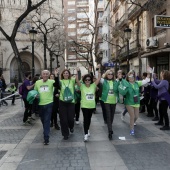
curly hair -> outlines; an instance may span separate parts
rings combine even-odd
[[[91,82],[92,85],[93,81],[93,80],[91,75],[89,74],[85,74],[87,75],[84,75],[82,80],[84,84],[86,79],[86,78],[90,78]]]
[[[68,80],[69,79],[71,79],[71,75],[70,70],[66,69],[64,69],[61,74],[61,80],[65,78],[64,77],[63,75],[65,71],[66,73],[66,70],[69,74]]]
[[[115,76],[113,71],[112,70],[108,70],[105,72],[104,79],[108,80],[108,74],[111,73],[113,74],[112,80],[116,79],[115,78],[114,76]]]

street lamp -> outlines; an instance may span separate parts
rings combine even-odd
[[[124,31],[125,35],[125,38],[127,42],[127,74],[129,71],[129,41],[131,37],[131,32],[132,30],[128,27],[126,27]]]
[[[34,76],[34,70],[35,72],[34,63],[34,42],[36,41],[36,37],[37,31],[33,29],[35,28],[33,26],[32,28],[29,32],[30,40],[32,43],[32,79]]]

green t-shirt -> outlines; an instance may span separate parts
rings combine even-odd
[[[63,101],[65,101],[63,99],[64,91],[66,87],[70,87],[69,88],[74,96],[75,79],[71,78],[72,79],[64,80],[66,79],[60,80],[61,91],[60,89],[60,95],[59,99]],[[70,103],[75,103],[75,98],[74,100]]]
[[[96,106],[95,100],[96,84],[94,83],[89,86],[91,87],[87,87],[85,86],[87,85],[83,84],[80,86],[81,94],[81,108],[95,108]]]
[[[49,104],[53,102],[53,85],[55,81],[53,80],[48,79],[46,82],[43,82],[42,78],[41,80],[36,81],[34,88],[35,91],[36,89],[39,93],[40,99],[39,105],[45,105]]]
[[[116,101],[116,97],[113,90],[113,84],[114,82],[113,81],[109,81],[107,80],[108,83],[110,88],[109,89],[109,90],[106,102],[103,103],[114,104],[116,104],[117,100]]]

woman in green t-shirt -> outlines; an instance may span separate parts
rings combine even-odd
[[[140,94],[139,87],[143,85],[146,85],[150,80],[149,78],[145,78],[147,79],[141,81],[137,81],[135,80],[135,76],[134,71],[130,71],[127,75],[126,80],[121,80],[121,81],[118,89],[121,95],[123,88],[125,92],[124,96],[125,98],[124,103],[127,109],[130,116],[130,135],[134,135],[134,124],[138,118],[139,116],[140,98]],[[122,85],[124,85],[124,88],[123,87]]]
[[[83,80],[82,78],[83,83],[80,83],[79,79],[78,81],[78,76],[76,76],[76,80],[79,87],[80,85],[81,97],[81,108],[83,113],[84,131],[84,140],[85,142],[88,141],[88,137],[90,136],[89,129],[90,127],[92,114],[94,110],[96,107],[95,97],[96,87],[100,81],[101,76],[101,72],[102,71],[98,70],[99,74],[98,77],[94,83],[93,84],[93,79],[91,75],[89,74],[84,75]],[[80,71],[78,67],[77,72],[79,72]]]
[[[64,138],[62,139],[67,140],[69,136],[69,133],[73,133],[74,131],[74,125],[75,107],[74,90],[75,83],[75,79],[73,78],[71,78],[71,74],[69,70],[67,69],[65,69],[61,74],[61,79],[58,81],[57,79],[58,85],[59,90],[60,88],[59,105],[59,114],[61,127],[61,131]],[[68,97],[69,96],[65,96],[65,89],[67,88],[69,90],[73,98],[72,97],[72,101],[65,100],[67,99],[64,99]]]
[[[117,101],[117,99],[114,89],[115,89],[114,86],[115,86],[114,79],[114,72],[111,70],[107,70],[105,74],[104,79],[103,77],[100,81],[102,84],[102,94],[101,99],[104,103],[104,104],[106,111],[107,122],[108,130],[108,137],[111,141],[113,132],[112,128],[112,125],[114,117],[115,110]]]

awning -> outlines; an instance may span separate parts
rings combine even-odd
[[[166,48],[164,49],[160,49],[152,52],[146,53],[142,55],[141,54],[141,58],[146,58],[153,55],[161,53],[165,53],[170,52],[170,48]]]

